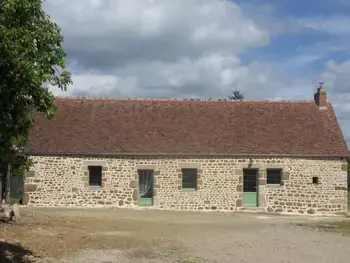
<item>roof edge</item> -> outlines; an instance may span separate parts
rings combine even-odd
[[[112,97],[114,98],[104,97],[70,97],[56,96],[54,99],[63,101],[78,100],[97,101],[95,100],[104,101],[193,101],[216,102],[230,102],[234,103],[245,102],[281,102],[292,103],[290,102],[299,103],[314,103],[314,100],[290,100],[276,99],[254,100],[246,100],[248,99],[240,100],[232,100],[224,98],[225,99],[217,98],[163,98],[140,98],[134,97],[118,98]]]
[[[242,157],[240,156],[255,157],[293,157],[316,158],[350,158],[350,153],[347,155],[327,155],[305,154],[260,154],[238,153],[209,153],[205,154],[193,153],[112,153],[88,153],[90,154],[84,153],[70,153],[40,152],[32,153],[30,152],[26,152],[27,155],[34,156],[87,156],[94,157],[92,156],[100,157],[129,156],[202,156],[215,157],[220,156],[225,157],[232,156]]]
[[[343,143],[346,149],[349,153],[348,159],[349,157],[350,159],[350,154],[348,146],[346,141],[345,138],[342,128],[341,128],[339,123],[338,118],[331,103],[327,102],[329,103],[330,110],[332,113],[336,121],[336,125],[339,131],[343,141]]]

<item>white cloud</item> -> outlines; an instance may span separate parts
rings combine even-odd
[[[181,57],[198,58],[206,52],[234,54],[241,50],[251,47],[265,45],[268,41],[268,34],[243,15],[239,7],[229,0],[160,0],[156,1],[136,0],[97,0],[93,1],[81,0],[50,0],[45,2],[44,8],[63,29],[66,42],[65,46],[70,58],[76,60],[88,68],[105,69],[143,60],[155,60],[168,61],[175,60]]]
[[[349,35],[350,33],[350,27],[348,26],[350,23],[350,17],[348,16],[337,16],[333,17],[330,17],[326,18],[322,17],[318,17],[299,19],[298,21],[300,25],[309,28],[317,30],[325,31],[331,34],[338,35]]]
[[[344,134],[348,142],[350,142],[350,73],[350,59],[341,63],[337,63],[333,61],[326,62],[325,70],[320,76],[325,82],[325,87],[328,92],[330,99],[337,114],[338,119],[342,128]]]
[[[349,95],[350,95],[350,74],[349,76],[350,69],[350,59],[341,63],[337,64],[336,62],[332,61],[327,62],[325,66],[325,71],[321,76],[323,80],[327,83],[327,87],[332,90],[335,94],[338,94],[342,96]]]
[[[170,96],[226,96],[233,89],[233,85],[238,85],[242,88],[261,82],[266,82],[266,76],[262,73],[249,79],[250,73],[256,71],[257,64],[242,66],[238,56],[239,52],[248,48],[262,46],[268,43],[268,32],[263,30],[251,20],[243,15],[240,8],[229,0],[156,0],[152,1],[140,0],[74,0],[50,0],[45,2],[44,8],[62,28],[65,38],[65,48],[68,54],[72,71],[74,84],[65,95],[124,96],[145,96],[149,97]]]

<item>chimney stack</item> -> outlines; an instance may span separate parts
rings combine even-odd
[[[326,109],[327,103],[327,94],[323,87],[323,83],[320,83],[320,87],[318,88],[316,93],[314,94],[314,98],[315,102],[319,107],[321,109]]]

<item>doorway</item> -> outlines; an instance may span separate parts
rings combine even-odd
[[[258,177],[258,170],[256,169],[244,169],[243,172],[243,204],[244,206],[248,206],[257,207],[258,201],[257,183]]]
[[[138,188],[139,192],[138,203],[141,206],[152,206],[153,204],[153,170],[139,170],[138,173]]]

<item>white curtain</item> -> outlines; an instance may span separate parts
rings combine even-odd
[[[152,184],[152,175],[149,173],[141,173],[139,177],[139,196],[142,197],[146,195],[150,189]]]

